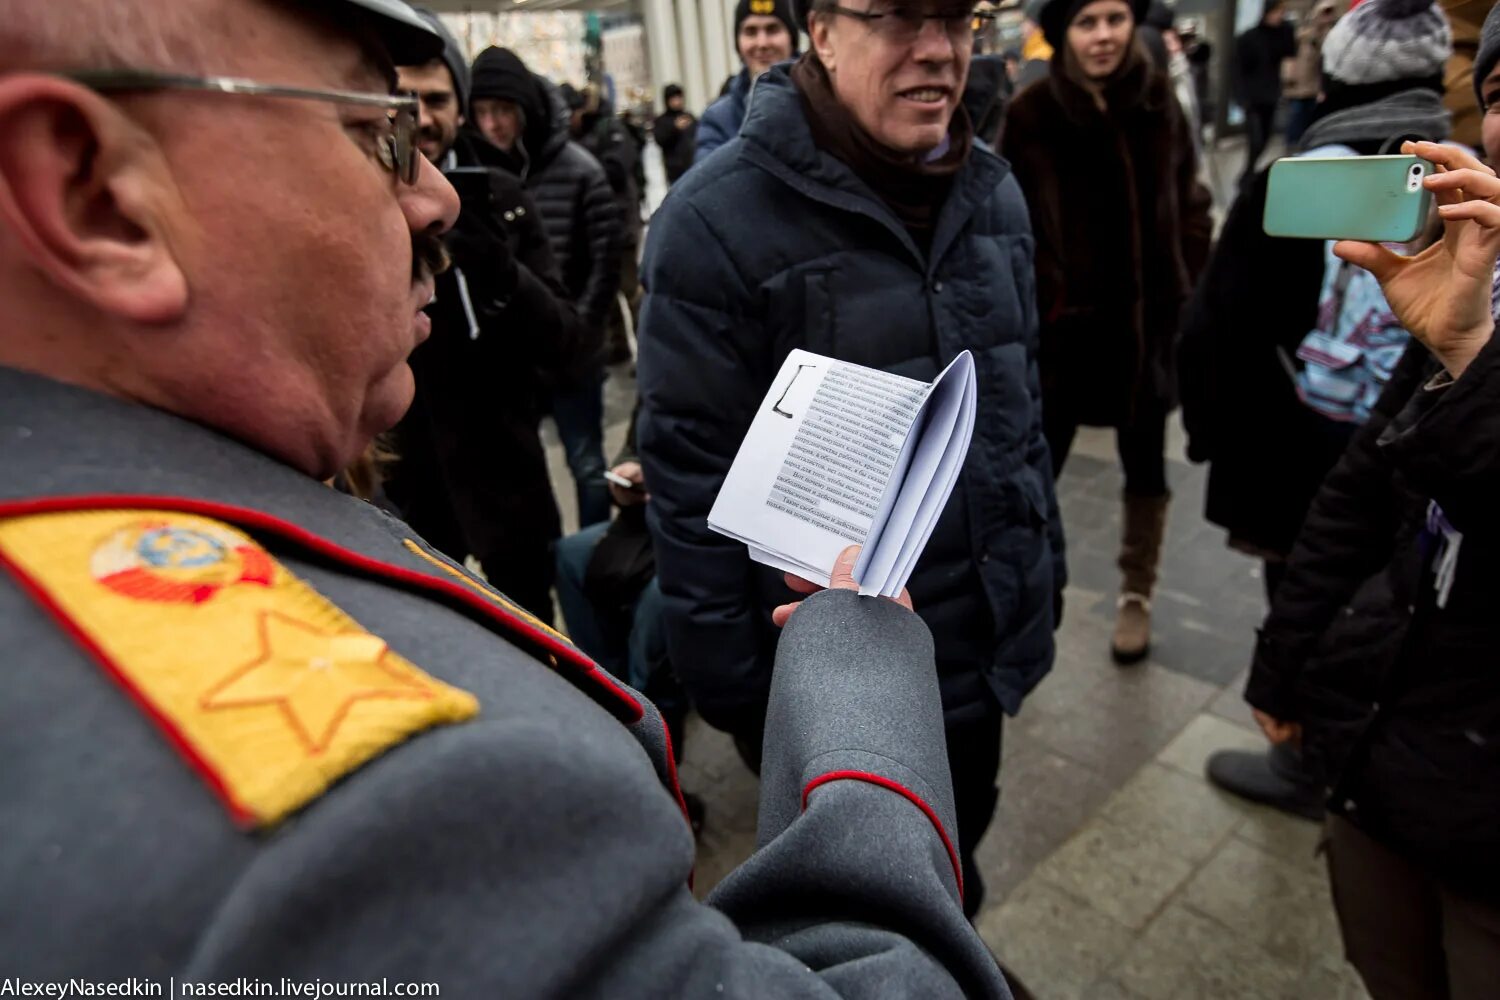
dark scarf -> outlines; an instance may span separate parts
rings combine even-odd
[[[1395,137],[1418,137],[1431,141],[1443,141],[1450,135],[1451,115],[1443,106],[1441,92],[1426,82],[1403,81],[1398,83],[1346,88],[1334,91],[1318,106],[1317,115],[1300,140],[1299,150],[1304,151],[1331,144],[1352,145],[1384,142]],[[1399,153],[1399,148],[1393,143],[1389,153]]]
[[[949,193],[954,177],[968,158],[972,145],[972,125],[961,103],[954,113],[946,143],[926,159],[916,159],[895,152],[873,140],[835,96],[828,72],[814,52],[802,56],[791,70],[791,78],[800,95],[815,145],[844,163],[888,206],[924,251],[929,248],[937,216]]]

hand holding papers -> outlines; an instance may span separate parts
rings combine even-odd
[[[930,384],[794,349],[788,357],[756,415],[709,516],[709,528],[747,544],[752,559],[816,582],[829,581],[839,552],[852,543],[864,546],[853,575],[862,594],[895,597],[902,591],[956,482],[972,436],[977,399],[972,355],[964,351]]]

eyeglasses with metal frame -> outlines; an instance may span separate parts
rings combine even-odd
[[[101,94],[153,90],[183,90],[240,95],[323,101],[329,103],[382,108],[388,112],[389,129],[377,138],[375,153],[382,166],[407,185],[415,185],[420,171],[421,154],[418,148],[419,101],[414,93],[384,94],[273,85],[241,78],[182,74],[130,69],[113,70],[81,70],[57,74]]]
[[[860,10],[837,4],[815,6],[814,11],[826,11],[862,21],[873,31],[895,42],[910,43],[919,37],[927,21],[937,21],[952,41],[970,40],[982,24],[995,19],[994,10],[976,10],[968,6],[930,13],[920,6],[900,5],[878,10]]]

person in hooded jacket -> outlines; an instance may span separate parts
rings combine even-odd
[[[777,66],[761,77],[742,132],[685,175],[658,211],[647,238],[639,367],[641,407],[638,429],[670,656],[703,719],[736,735],[752,760],[757,755],[777,640],[770,614],[787,597],[779,574],[752,563],[745,546],[709,530],[706,518],[766,391],[789,351],[797,348],[928,381],[964,350],[974,353],[978,390],[976,426],[961,478],[910,578],[909,589],[935,636],[958,811],[966,910],[977,913],[984,891],[972,854],[995,812],[1003,713],[1012,713],[1052,666],[1057,600],[1065,578],[1062,538],[1039,402],[1031,234],[1021,190],[1004,160],[977,142],[960,101],[972,52],[971,10],[929,3],[898,15],[817,0],[807,19],[814,49],[792,67]]]
[[[620,279],[621,215],[603,165],[570,136],[571,114],[554,85],[532,74],[513,52],[492,46],[481,53],[472,66],[470,119],[511,165],[534,199],[567,290],[585,321],[602,335],[616,302]],[[553,394],[553,412],[576,486],[580,523],[586,525],[609,519],[610,507],[603,447],[602,361],[597,352],[582,361]]]
[[[737,136],[746,117],[751,89],[756,79],[776,64],[791,58],[798,52],[798,30],[789,0],[739,0],[734,11],[734,28],[737,51],[744,64],[743,69],[727,82],[725,92],[704,111],[697,130],[694,163],[702,162],[715,150]]]
[[[1079,425],[1114,426],[1125,479],[1122,542],[1119,561],[1123,582],[1111,649],[1118,663],[1134,663],[1146,657],[1150,641],[1150,610],[1170,498],[1164,457],[1166,419],[1175,402],[1172,349],[1179,312],[1207,258],[1211,236],[1211,195],[1199,182],[1191,131],[1165,73],[1153,66],[1139,44],[1135,25],[1148,6],[1144,0],[1051,0],[1038,14],[1054,53],[1049,80],[1018,92],[1009,112],[1001,147],[1025,193],[1037,239],[1036,266],[1045,421],[1054,475],[1061,472]]]
[[[1325,242],[1267,236],[1262,225],[1270,169],[1261,171],[1231,209],[1205,276],[1185,313],[1179,348],[1179,372],[1189,460],[1209,463],[1204,513],[1207,520],[1226,529],[1230,547],[1261,560],[1268,596],[1275,593],[1315,493],[1350,441],[1355,425],[1331,421],[1304,404],[1288,366],[1305,336],[1317,325],[1327,266]],[[1363,155],[1377,154],[1404,136],[1442,141],[1448,136],[1450,120],[1443,103],[1443,69],[1451,49],[1448,23],[1432,0],[1368,0],[1334,24],[1322,43],[1322,99],[1297,149],[1303,153],[1335,146]],[[1293,745],[1283,743],[1266,752],[1224,751],[1211,758],[1209,777],[1226,790],[1313,820],[1323,816],[1323,786],[1303,765]],[[1386,54],[1399,38],[1403,59],[1391,60]]]
[[[663,91],[663,112],[655,119],[652,130],[654,139],[662,153],[668,184],[673,184],[691,167],[695,153],[695,138],[698,122],[696,118],[686,110],[683,90],[678,84],[668,84]]]
[[[417,391],[412,406],[394,432],[396,459],[385,490],[409,524],[458,562],[474,554],[490,582],[542,621],[552,622],[552,544],[560,535],[560,522],[537,429],[546,404],[542,373],[562,372],[599,349],[598,333],[581,319],[560,282],[539,214],[517,177],[486,165],[494,147],[463,125],[470,72],[454,39],[434,13],[417,11],[444,40],[443,56],[421,66],[400,67],[402,89],[416,92],[421,105],[420,143],[423,154],[442,169],[470,173],[461,220],[444,240],[454,266],[436,278],[432,336],[410,356]]]

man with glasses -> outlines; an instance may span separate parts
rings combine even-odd
[[[1006,996],[996,968],[961,915],[929,636],[907,608],[840,589],[810,596],[787,624],[757,855],[702,906],[689,890],[693,851],[659,714],[562,640],[383,512],[322,485],[400,417],[414,392],[407,358],[428,333],[427,305],[460,201],[419,149],[416,100],[391,94],[397,65],[426,65],[442,43],[400,0],[0,0],[0,470],[0,632],[7,689],[1,703],[0,968],[23,983],[85,983],[173,994],[183,982],[231,992],[247,980],[349,986],[431,984],[450,997]]]
[[[639,363],[642,409],[638,428],[671,658],[702,717],[733,735],[752,766],[759,748],[777,638],[770,611],[786,598],[778,575],[751,564],[745,547],[708,530],[705,520],[769,382],[793,347],[929,381],[962,350],[972,350],[979,373],[978,418],[962,479],[910,580],[916,607],[933,631],[942,686],[969,913],[977,913],[983,890],[972,855],[996,808],[1002,719],[1051,668],[1056,601],[1064,581],[1062,537],[1040,418],[1032,238],[1025,204],[1007,164],[973,139],[962,101],[977,15],[972,4],[950,0],[818,0],[800,11],[813,49],[790,69],[777,67],[760,78],[740,136],[681,180],[652,223],[643,266],[645,288]]]
[[[599,331],[579,317],[560,281],[539,213],[518,179],[498,166],[498,150],[465,123],[469,69],[457,43],[435,15],[422,9],[421,16],[445,41],[443,55],[419,66],[400,66],[398,87],[416,94],[420,104],[419,145],[425,157],[450,174],[464,202],[457,226],[444,237],[454,266],[437,278],[435,301],[427,310],[432,319],[433,335],[411,355],[417,395],[393,440],[397,459],[386,490],[408,523],[458,563],[472,553],[491,584],[547,623],[552,622],[553,542],[560,536],[560,520],[538,431],[546,407],[543,377],[556,377],[599,349]]]

